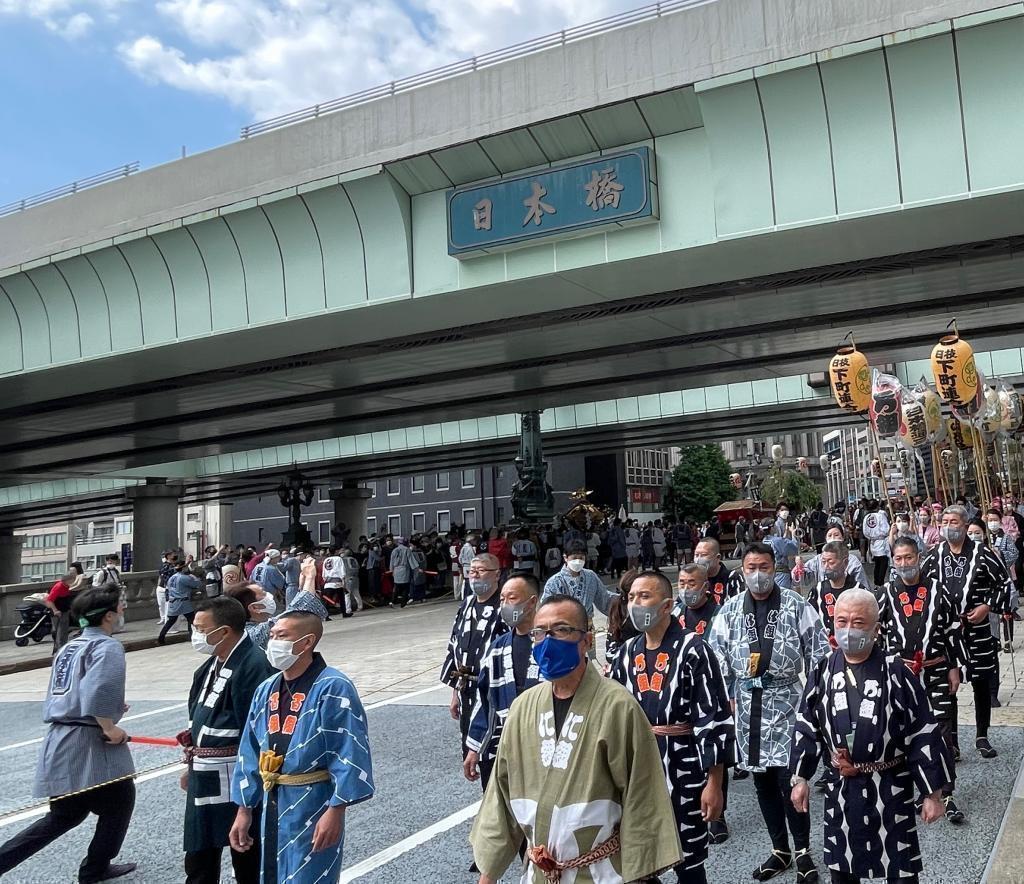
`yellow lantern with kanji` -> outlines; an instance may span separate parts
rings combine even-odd
[[[913,399],[907,399],[902,406],[902,431],[899,436],[904,445],[914,448],[926,444],[928,434],[924,404],[920,401]]]
[[[933,375],[938,393],[943,400],[957,406],[966,406],[973,402],[977,394],[979,381],[972,347],[960,338],[955,328],[952,332],[943,336],[933,350],[931,357]]]
[[[843,410],[853,413],[863,413],[869,408],[871,400],[871,373],[866,356],[851,343],[840,346],[830,362],[829,371],[832,390],[836,402]]]
[[[958,450],[966,450],[973,447],[973,433],[971,427],[963,423],[956,418],[951,416],[948,425],[950,434]]]
[[[936,392],[929,388],[921,395],[921,400],[924,412],[927,433],[930,437],[939,432],[942,422],[941,400]]]

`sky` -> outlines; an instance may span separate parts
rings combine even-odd
[[[144,169],[235,140],[242,125],[339,96],[641,5],[644,0],[159,0],[0,0],[0,205],[138,160]]]

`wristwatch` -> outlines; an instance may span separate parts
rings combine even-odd
[[[807,779],[803,777],[798,774],[794,774],[790,780],[790,786],[794,787],[801,783],[807,784]]]

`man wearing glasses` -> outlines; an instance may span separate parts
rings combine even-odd
[[[473,557],[465,574],[471,592],[463,601],[455,618],[439,680],[453,688],[450,710],[452,718],[459,722],[464,760],[469,749],[467,739],[473,708],[477,701],[478,679],[493,638],[509,630],[500,615],[500,599],[498,595],[499,563],[493,555],[483,554]]]
[[[594,635],[587,628],[587,612],[577,599],[556,595],[540,603],[530,635],[540,676],[548,681],[525,691],[511,708],[502,735],[489,784],[470,836],[480,873],[479,884],[495,884],[513,861],[524,838],[527,842],[525,881],[557,880],[563,870],[585,868],[589,881],[643,881],[680,862],[681,851],[657,743],[640,705],[621,685],[603,678],[587,659]]]

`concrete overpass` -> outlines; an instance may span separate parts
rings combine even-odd
[[[980,349],[1005,350],[1022,327],[1024,141],[1024,7],[979,0],[841,3],[808,11],[798,0],[717,0],[239,142],[0,220],[0,413],[0,493],[12,508],[64,497],[54,489],[113,491],[144,476],[183,477],[200,493],[238,493],[234,455],[260,448],[404,434],[430,424],[461,426],[532,408],[573,409],[583,404],[766,383],[821,369],[837,338],[851,328],[876,363],[920,359],[955,309],[961,328]],[[471,257],[449,255],[446,191],[453,186],[539,177],[562,163],[615,155],[632,146],[651,151],[658,215],[640,227],[608,226]],[[708,422],[695,419],[693,432],[708,437]]]

